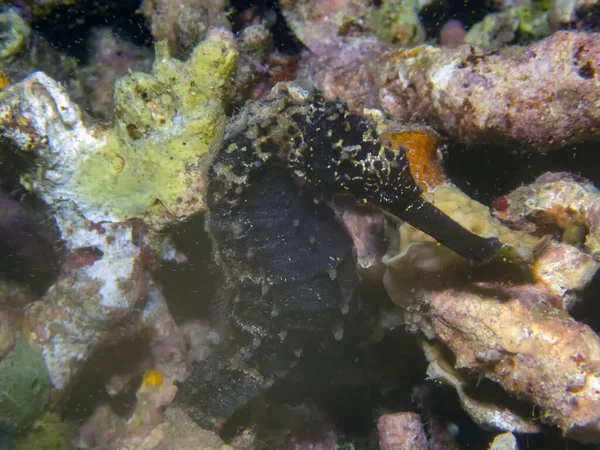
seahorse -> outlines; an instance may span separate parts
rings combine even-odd
[[[186,405],[192,417],[206,427],[218,427],[241,406],[290,370],[305,351],[331,338],[342,339],[344,322],[357,308],[359,281],[351,239],[342,226],[336,222],[329,202],[339,195],[352,196],[356,202],[375,205],[420,229],[474,263],[489,261],[498,250],[499,242],[494,238],[482,238],[466,230],[421,197],[420,190],[412,178],[404,150],[390,148],[382,143],[371,120],[348,110],[341,102],[325,102],[317,96],[294,95],[294,90],[283,88],[274,97],[258,102],[251,102],[228,124],[222,143],[214,154],[208,171],[207,216],[206,229],[211,238],[215,260],[223,275],[219,305],[229,333],[222,352],[196,364],[192,375],[181,387],[177,398]]]

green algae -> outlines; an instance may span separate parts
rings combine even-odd
[[[16,446],[16,450],[70,450],[74,448],[72,442],[76,434],[75,425],[62,421],[55,413],[49,413],[34,423],[25,435],[17,437]]]
[[[18,430],[27,426],[42,413],[49,399],[50,389],[49,375],[44,360],[40,351],[29,344],[24,337],[16,335],[13,350],[5,356],[0,364],[0,418],[11,421]]]
[[[9,63],[21,52],[27,47],[31,31],[29,26],[20,15],[12,11],[0,13],[0,67],[6,66]]]
[[[191,182],[191,176],[199,170],[199,162],[221,135],[225,119],[225,105],[230,94],[227,89],[234,74],[237,54],[233,41],[226,33],[215,32],[196,47],[187,61],[183,62],[169,56],[166,42],[157,43],[156,58],[151,74],[135,72],[118,80],[115,87],[115,124],[105,137],[103,145],[83,160],[75,173],[74,188],[89,205],[120,220],[144,216],[158,203],[167,213],[178,215],[178,205]]]
[[[550,28],[548,24],[548,15],[552,3],[548,0],[532,0],[519,7],[515,8],[517,17],[519,18],[519,30],[521,43],[527,43],[542,38],[551,34]]]
[[[379,8],[374,9],[371,18],[371,28],[381,39],[396,44],[404,46],[415,45],[424,42],[425,38],[425,33],[418,14],[420,7],[418,0],[394,0],[383,2]]]
[[[526,44],[551,34],[547,19],[550,3],[546,0],[528,0],[521,4],[503,11],[489,14],[481,21],[473,25],[465,37],[465,42],[479,47],[485,50],[496,50],[512,43]]]

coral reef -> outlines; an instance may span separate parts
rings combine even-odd
[[[423,339],[422,344],[426,356],[431,362],[427,369],[427,375],[433,380],[448,384],[456,390],[463,410],[470,416],[473,421],[483,427],[499,430],[507,430],[525,434],[541,432],[541,428],[532,418],[528,417],[519,410],[513,411],[507,403],[506,399],[493,398],[490,393],[478,388],[477,384],[454,368],[444,353],[444,349]]]
[[[286,365],[293,367],[306,347],[313,348],[315,340],[326,342],[328,338],[343,339],[345,317],[355,314],[358,280],[349,237],[331,220],[332,212],[325,203],[337,196],[353,196],[356,202],[383,208],[435,236],[471,262],[484,262],[494,257],[499,245],[496,238],[484,238],[466,231],[429,203],[423,202],[409,169],[411,165],[403,148],[394,151],[379,140],[374,124],[364,117],[349,113],[340,103],[325,103],[309,98],[306,92],[282,85],[265,102],[248,104],[228,126],[223,142],[209,169],[207,230],[213,242],[214,256],[222,272],[225,286],[220,293],[225,324],[230,328],[227,348],[230,352],[235,341],[241,349],[228,356],[233,362],[207,360],[197,363],[193,374],[181,391],[180,401],[188,406],[193,417],[205,426],[221,426],[224,420],[267,385],[287,374]],[[414,133],[403,138],[403,142],[419,141]],[[302,194],[296,194],[298,183],[303,187]],[[427,139],[428,154],[434,148]]]
[[[127,224],[102,224],[102,232],[89,230],[89,222],[72,217],[69,226],[81,231],[78,236],[66,244],[69,248],[62,274],[40,300],[29,305],[25,315],[25,325],[29,331],[31,339],[43,347],[45,360],[55,387],[63,390],[89,356],[101,345],[140,335],[145,328],[154,330],[153,340],[157,342],[167,338],[174,327],[161,294],[153,285],[148,272],[149,250],[135,223]],[[170,355],[154,355],[156,364],[174,376],[181,375],[181,357],[174,357],[180,349],[174,348]]]
[[[241,103],[248,98],[252,98],[257,99],[267,94],[270,87],[268,84],[268,67],[272,46],[272,39],[270,34],[266,28],[262,25],[253,25],[243,29],[238,39],[238,50],[242,56],[238,65],[236,77],[237,78],[236,85],[237,101]]]
[[[308,46],[311,50],[320,55],[328,52],[337,46],[337,42],[340,37],[351,36],[360,36],[372,33],[376,35],[383,41],[403,46],[417,45],[423,42],[425,38],[425,30],[417,13],[429,2],[420,0],[401,1],[397,0],[384,1],[379,4],[354,0],[343,0],[325,4],[309,0],[298,1],[284,0],[281,3],[282,12],[298,38]]]
[[[597,426],[600,416],[595,398],[595,374],[600,341],[591,329],[573,320],[566,311],[579,300],[582,289],[588,285],[600,266],[591,256],[568,244],[561,244],[511,230],[494,220],[485,207],[467,198],[451,185],[443,185],[424,193],[432,202],[468,229],[476,229],[479,234],[495,233],[504,245],[504,256],[514,263],[527,260],[532,281],[513,285],[495,281],[458,281],[461,288],[452,287],[462,276],[443,270],[459,263],[438,246],[426,244],[428,237],[413,233],[407,225],[400,226],[400,243],[384,260],[388,267],[384,281],[392,300],[406,310],[405,322],[408,328],[423,333],[422,346],[430,363],[428,376],[452,385],[457,390],[463,407],[476,422],[506,431],[536,432],[540,429],[511,405],[473,399],[474,390],[464,370],[473,371],[497,383],[513,396],[533,403],[540,411],[538,417],[542,422],[560,427],[565,433],[583,442],[598,442]],[[596,190],[569,175],[560,173],[543,175],[533,185],[520,188],[504,199],[506,207],[497,208],[496,214],[507,222],[513,217],[512,225],[534,231],[527,220],[543,220],[543,212],[554,223],[567,224],[571,216],[581,221],[595,200]],[[507,272],[502,277],[508,276],[516,281],[524,276]],[[423,276],[423,272],[436,272],[436,280]],[[444,351],[444,346],[453,351],[451,360]],[[550,189],[549,183],[559,183]]]
[[[156,409],[170,403],[175,391],[173,380],[183,380],[186,374],[185,339],[168,312],[164,298],[153,282],[150,273],[155,253],[168,258],[162,238],[154,239],[151,225],[158,227],[203,209],[202,157],[219,136],[224,119],[225,85],[232,78],[237,53],[230,35],[215,30],[194,51],[186,63],[171,59],[163,48],[159,47],[153,74],[135,73],[118,81],[115,91],[115,104],[118,119],[113,129],[86,126],[81,119],[79,110],[57,83],[39,71],[2,92],[3,135],[21,150],[35,155],[39,170],[22,174],[22,183],[44,200],[54,214],[66,252],[60,275],[43,296],[26,308],[23,324],[29,338],[43,349],[41,364],[55,388],[66,391],[76,382],[86,364],[98,349],[143,335],[148,336],[149,364],[164,375],[149,377],[138,390],[136,404],[127,424],[107,406],[99,407],[80,431],[81,444],[88,448],[156,445],[168,432],[170,426]],[[105,389],[117,395],[129,382],[115,379]],[[5,222],[19,215],[8,209]],[[131,196],[136,190],[141,197]]]
[[[152,371],[145,374],[144,378],[136,394],[136,406],[126,423],[107,404],[96,409],[94,413],[80,429],[77,445],[90,450],[95,449],[108,449],[106,450],[129,448],[155,448],[170,430],[171,425],[164,419],[161,408],[170,403],[175,395],[176,389],[172,379],[162,377],[159,372]]]
[[[548,15],[548,21],[550,26],[553,31],[560,29],[578,29],[583,30],[598,31],[598,22],[597,18],[598,4],[597,0],[553,0],[550,11]]]
[[[3,135],[22,151],[35,154],[39,170],[23,174],[22,183],[45,201],[54,214],[67,253],[60,276],[41,298],[27,307],[23,324],[31,341],[43,348],[42,367],[47,368],[53,387],[63,390],[73,384],[86,361],[101,347],[138,336],[149,335],[148,343],[152,365],[171,379],[183,379],[185,375],[184,340],[169,313],[163,296],[150,277],[153,239],[147,222],[134,218],[144,216],[158,203],[162,208],[156,218],[166,221],[165,207],[188,208],[184,216],[202,208],[202,203],[185,201],[182,197],[199,181],[201,171],[183,173],[183,168],[197,162],[219,135],[224,116],[224,85],[230,76],[236,55],[231,36],[217,30],[210,35],[185,64],[159,52],[154,76],[139,73],[120,80],[117,87],[116,103],[120,118],[114,129],[88,128],[82,122],[78,108],[55,81],[39,72],[3,91],[1,100]],[[159,201],[148,190],[152,186],[158,190]],[[177,85],[172,78],[175,71],[181,83]],[[165,160],[157,166],[159,154]],[[138,200],[130,194],[139,193]],[[169,186],[173,187],[169,201]]]
[[[114,2],[47,0],[11,0],[0,15],[0,448],[158,450],[197,448],[228,450],[379,448],[455,449],[464,448],[517,449],[521,439],[530,448],[589,448],[600,443],[600,342],[595,305],[600,254],[597,175],[587,167],[588,180],[577,176],[579,157],[567,158],[596,147],[600,124],[598,6],[595,0],[497,0],[483,4],[421,0],[232,2],[217,0]],[[485,181],[469,151],[502,156],[528,162],[501,178],[493,166]]]
[[[469,47],[442,49],[431,46],[422,46],[407,50],[391,50],[375,39],[369,38],[335,41],[329,50],[318,57],[310,57],[305,60],[304,76],[315,83],[327,98],[344,101],[353,108],[380,107],[390,116],[399,120],[424,120],[469,145],[493,144],[508,146],[518,145],[541,151],[561,148],[567,145],[595,139],[599,118],[594,106],[598,100],[599,91],[595,83],[599,41],[597,35],[573,32],[559,32],[528,47],[506,48],[494,53],[479,52]],[[318,54],[320,49],[310,48]]]
[[[550,32],[548,13],[550,6],[549,2],[538,0],[534,1],[528,0],[514,4],[500,12],[489,14],[480,22],[474,24],[465,37],[465,43],[476,46],[481,50],[491,51],[497,50],[517,41],[528,42],[548,36]]]
[[[588,284],[600,265],[588,256],[570,245],[549,242],[514,232],[496,223],[494,227],[504,245],[508,245],[507,235],[513,240],[511,255],[520,254],[518,259],[536,261],[531,270],[535,284],[508,285],[491,281],[471,282],[459,289],[444,286],[444,269],[458,262],[444,254],[441,248],[432,246],[423,249],[424,237],[414,238],[406,231],[400,231],[404,249],[383,260],[389,265],[384,281],[393,300],[407,310],[405,321],[410,329],[420,331],[428,338],[422,343],[431,364],[427,372],[432,378],[452,384],[457,390],[464,408],[477,422],[508,431],[535,432],[537,427],[514,414],[505,406],[496,406],[489,402],[482,403],[471,397],[472,388],[466,389],[467,382],[461,374],[465,369],[473,370],[501,385],[510,394],[533,403],[540,409],[540,421],[558,426],[570,435],[583,441],[599,441],[595,428],[600,417],[595,399],[594,368],[599,340],[592,330],[570,318],[565,310],[578,300],[582,288]],[[447,187],[443,186],[426,194],[442,198],[455,198],[450,203],[436,202],[437,206],[466,227],[464,200],[457,201],[456,194],[445,194]],[[480,211],[473,218],[472,224],[482,232],[481,227],[494,223]],[[449,347],[456,358],[455,362],[449,361],[437,344],[428,342],[433,339]],[[419,271],[435,271],[437,280],[417,275]],[[460,205],[453,210],[449,204]],[[457,277],[450,272],[445,277]]]
[[[384,109],[393,116],[403,119],[432,118],[440,127],[468,144],[486,143],[499,138],[512,143],[516,140],[539,150],[547,150],[592,137],[598,118],[590,108],[597,100],[598,91],[594,86],[595,72],[594,49],[598,44],[594,36],[565,32],[556,34],[527,48],[506,49],[497,55],[478,54],[469,49],[443,53],[433,48],[424,48],[398,55],[391,73],[400,73],[401,77],[395,77],[382,87],[379,95]],[[535,80],[528,76],[532,73],[536,74]]]
[[[496,236],[503,246],[500,255],[500,259],[507,259],[517,263],[525,261],[531,261],[545,243],[539,239],[525,233],[512,230],[493,218],[487,207],[473,200],[453,185],[445,184],[424,193],[424,197],[459,223],[466,229],[483,236]],[[447,267],[465,261],[460,256],[439,245],[429,236],[406,223],[400,225],[399,234],[399,241],[396,248],[392,248],[382,261],[390,268],[399,268],[399,277],[403,272],[410,279],[412,271],[424,271],[435,272]]]
[[[598,360],[600,341],[591,329],[570,319],[563,311],[552,306],[551,298],[542,291],[526,292],[518,288],[506,288],[480,284],[481,293],[471,293],[448,290],[427,295],[428,310],[425,320],[435,336],[450,347],[456,357],[455,367],[463,369],[471,369],[500,384],[505,389],[522,399],[530,401],[540,409],[539,417],[542,422],[557,425],[565,432],[585,442],[598,442],[597,425],[600,418],[596,396],[597,390],[594,361]],[[486,295],[486,291],[505,296],[506,300],[500,302]]]

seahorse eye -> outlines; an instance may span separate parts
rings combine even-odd
[[[387,189],[380,189],[379,193],[379,200],[382,205],[388,205],[396,203],[398,200],[396,193],[397,192]]]

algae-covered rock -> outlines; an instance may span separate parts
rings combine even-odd
[[[337,53],[336,47],[343,41],[352,37],[370,40],[375,36],[388,43],[403,46],[410,46],[422,43],[425,39],[425,30],[418,13],[427,2],[419,0],[388,0],[380,3],[357,0],[343,0],[332,2],[326,2],[311,0],[296,1],[292,0],[281,0],[280,5],[284,17],[297,38],[315,54],[324,56],[332,52]],[[339,59],[346,59],[338,54]],[[369,62],[373,62],[372,54]]]
[[[519,25],[519,20],[517,16],[508,12],[488,14],[483,20],[473,25],[465,37],[465,43],[486,50],[496,50],[514,41]]]
[[[481,21],[473,25],[465,37],[465,42],[485,50],[497,50],[515,41],[525,43],[545,37],[551,33],[547,18],[550,7],[550,2],[542,0],[530,0],[501,12],[489,14]]]
[[[223,30],[214,30],[194,50],[186,62],[171,58],[164,43],[157,44],[157,55],[151,74],[135,72],[118,80],[115,89],[115,125],[108,130],[86,126],[82,120],[79,107],[70,100],[63,86],[39,71],[0,92],[0,133],[23,151],[36,153],[38,172],[23,175],[22,182],[26,188],[35,192],[55,209],[68,203],[88,220],[95,222],[107,221],[118,222],[137,217],[164,217],[182,218],[202,208],[202,196],[187,191],[202,182],[202,158],[221,135],[228,96],[233,95],[234,75],[237,52],[232,34]]]
[[[456,391],[463,409],[475,423],[488,428],[504,431],[514,431],[525,434],[536,433],[541,430],[541,425],[535,421],[532,417],[523,415],[518,411],[512,411],[510,401],[503,397],[493,396],[489,390],[486,393],[486,386],[480,387],[478,382],[453,366],[448,354],[439,342],[421,339],[420,343],[427,359],[430,363],[427,369],[427,376],[431,379],[454,387]]]
[[[211,145],[220,135],[225,116],[223,100],[227,93],[228,82],[234,73],[236,52],[233,40],[225,32],[213,32],[210,37],[195,48],[187,62],[182,62],[170,57],[165,43],[159,43],[152,74],[134,73],[117,81],[115,88],[115,104],[116,126],[106,137],[105,145],[82,161],[74,183],[90,204],[98,209],[110,208],[112,214],[121,219],[143,216],[152,205],[161,203],[167,212],[178,216],[186,189],[191,183],[199,158],[207,153]]]
[[[47,414],[35,422],[27,434],[17,438],[16,445],[16,450],[69,450],[73,449],[72,442],[75,432],[73,424],[63,422],[56,414]]]
[[[24,337],[16,334],[13,348],[0,362],[0,418],[14,423],[17,429],[27,426],[41,414],[49,399],[50,385],[49,376],[41,352],[29,344]]]
[[[392,1],[386,1],[378,8],[374,9],[372,13],[370,26],[376,34],[384,40],[395,44],[404,45],[415,45],[424,42],[425,38],[425,30],[419,18],[419,11],[422,5],[419,0],[396,0]]]
[[[524,233],[512,230],[504,226],[492,216],[488,208],[484,205],[470,198],[456,187],[448,184],[424,193],[424,197],[459,223],[465,228],[479,235],[486,236],[496,236],[503,245],[499,258],[517,262],[528,261],[532,259],[535,251],[541,243],[539,239]],[[384,263],[390,267],[397,269],[433,272],[441,270],[462,260],[458,255],[447,248],[440,245],[429,236],[404,222],[399,229],[400,238],[397,249],[393,244],[391,250],[384,259]]]
[[[27,45],[31,31],[29,26],[20,15],[10,9],[9,11],[0,13],[0,67],[10,63]]]
[[[568,172],[547,172],[536,179],[533,183],[519,187],[505,197],[508,205],[506,210],[495,212],[496,216],[507,223],[512,227],[517,227],[534,232],[551,224],[564,231],[562,241],[574,245],[582,244],[586,251],[597,259],[600,259],[600,190],[589,181]]]

